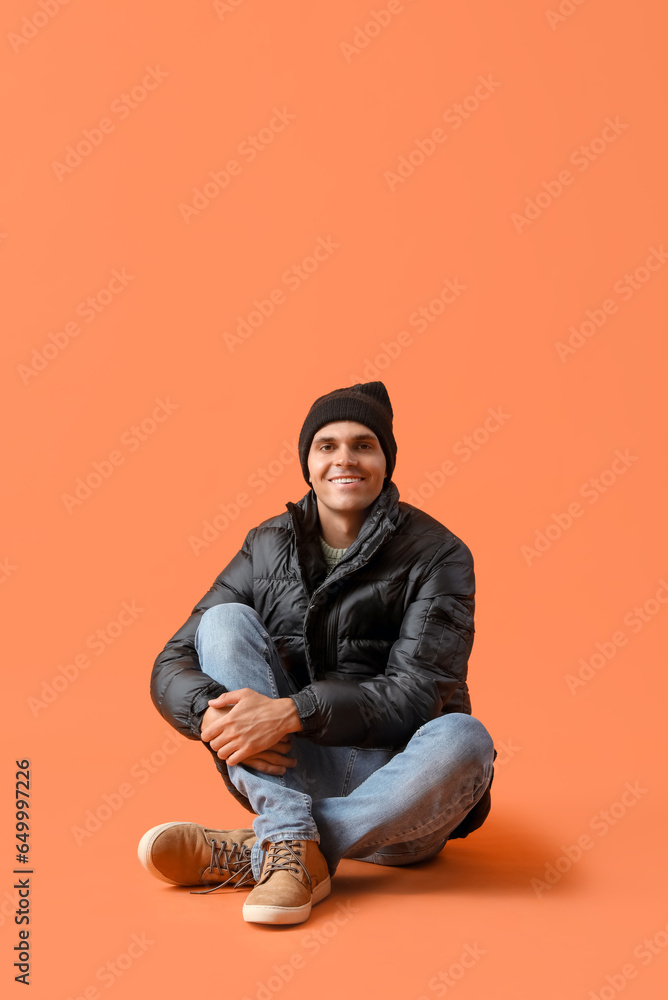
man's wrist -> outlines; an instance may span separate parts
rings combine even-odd
[[[296,704],[290,697],[280,699],[285,713],[286,734],[302,731],[303,727]]]
[[[301,722],[301,727],[300,731],[307,735],[317,734],[318,728],[317,718],[318,720],[317,702],[310,688],[308,686],[289,697],[294,703]]]

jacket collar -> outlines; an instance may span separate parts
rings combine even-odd
[[[356,541],[374,529],[376,524],[386,518],[395,523],[399,512],[398,502],[399,498],[399,491],[394,481],[390,480],[384,484],[383,488],[369,510]],[[319,519],[316,492],[312,489],[296,503],[286,502],[286,507],[292,516],[295,532],[299,535],[311,535],[319,533]]]
[[[399,514],[399,491],[394,481],[388,480],[369,510],[357,538],[347,549],[342,559],[326,578],[328,582],[365,563],[390,534],[394,531]],[[310,584],[309,588],[312,592],[327,570],[319,541],[320,527],[315,491],[311,489],[299,502],[286,504],[296,540],[297,555],[304,580]]]

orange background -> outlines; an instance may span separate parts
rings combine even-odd
[[[665,322],[665,15],[661,4],[614,5],[555,3],[369,3],[347,0],[328,6],[244,0],[232,4],[70,3],[12,1],[3,5],[1,233],[6,338],[2,383],[5,429],[2,601],[5,616],[0,977],[13,995],[23,995],[13,978],[14,759],[31,759],[33,1000],[211,993],[236,998],[381,995],[387,998],[560,998],[665,995],[668,910],[665,899],[665,644],[668,586],[666,547]],[[153,659],[240,546],[247,529],[304,495],[307,487],[289,451],[313,398],[335,387],[382,377],[394,404],[398,457],[395,479],[404,500],[422,487],[422,506],[468,543],[477,564],[477,629],[469,676],[473,708],[499,749],[490,818],[476,834],[449,844],[435,863],[411,871],[343,862],[328,898],[303,926],[277,929],[243,924],[240,893],[193,896],[150,879],[136,860],[136,842],[148,827],[173,818],[232,827],[251,818],[229,797],[204,748],[173,733],[150,703],[148,684]],[[248,338],[232,345],[223,337],[278,287],[284,297]],[[196,214],[180,208],[233,158],[241,168]],[[420,330],[409,318],[436,298],[448,279],[462,291]],[[136,616],[101,653],[88,638],[117,619],[126,601]],[[299,281],[283,277],[312,253],[319,241],[338,244]],[[134,933],[148,943],[119,975],[104,969],[125,953]],[[66,501],[96,464],[109,474],[79,502]],[[597,650],[615,650],[572,691],[567,682]],[[87,837],[76,836],[88,815],[110,801],[118,807]],[[224,509],[217,534],[195,554],[193,540]],[[563,361],[558,348],[588,319],[597,317]],[[564,851],[587,834],[592,843],[570,867]],[[459,980],[458,961],[468,945],[480,956]],[[83,653],[89,661],[54,689],[53,681]],[[491,407],[506,414],[497,430],[481,431]],[[251,161],[243,140],[259,133],[266,140]],[[160,422],[150,422],[157,400],[171,401]],[[295,117],[265,133],[279,109]],[[477,431],[476,449],[465,459],[462,442]],[[527,554],[551,524],[542,554]],[[433,476],[451,458],[455,474]]]

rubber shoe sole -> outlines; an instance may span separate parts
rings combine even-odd
[[[316,887],[309,902],[299,907],[286,907],[263,905],[250,905],[245,902],[242,911],[243,919],[247,922],[251,922],[275,924],[295,924],[305,922],[309,917],[312,907],[327,897],[331,890],[331,877],[329,876],[321,882]]]

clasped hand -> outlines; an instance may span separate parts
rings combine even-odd
[[[295,767],[297,760],[287,756],[291,748],[290,733],[299,731],[302,727],[295,704],[290,698],[273,699],[250,689],[223,692],[218,698],[209,700],[201,725],[201,740],[208,742],[219,758],[226,760],[229,765],[245,764],[264,773],[284,774],[287,767]]]

